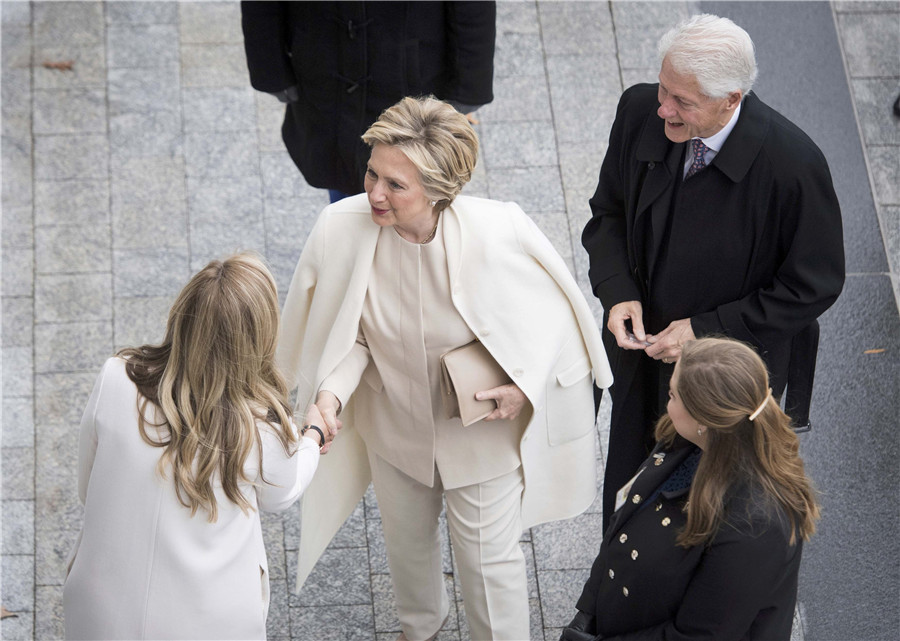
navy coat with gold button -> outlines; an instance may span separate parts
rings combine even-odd
[[[796,597],[802,541],[790,546],[790,526],[780,507],[764,500],[762,492],[743,487],[730,490],[726,500],[726,520],[710,544],[684,548],[676,544],[676,536],[686,523],[684,508],[690,487],[674,492],[655,492],[697,447],[678,437],[669,449],[659,444],[642,466],[622,506],[614,514],[576,608],[597,618],[594,633],[615,641],[707,639],[711,641],[790,639]]]

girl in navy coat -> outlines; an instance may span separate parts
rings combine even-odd
[[[798,453],[798,440],[788,418],[773,399],[764,363],[750,347],[731,339],[707,338],[686,343],[671,380],[667,412],[656,426],[657,447],[617,495],[616,509],[577,606],[578,613],[562,635],[561,640],[765,640],[790,639],[803,541],[812,536],[819,512],[813,490]]]

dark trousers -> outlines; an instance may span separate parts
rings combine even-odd
[[[604,476],[602,525],[605,533],[615,508],[616,495],[620,488],[632,478],[655,445],[654,429],[657,419],[665,412],[668,393],[668,385],[674,366],[655,361],[638,352],[617,354],[616,365],[623,365],[622,360],[637,359],[636,369],[630,382],[615,383],[610,389],[612,405],[609,445]],[[613,374],[618,379],[620,372],[618,366]]]

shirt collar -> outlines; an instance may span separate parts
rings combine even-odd
[[[719,152],[736,124],[741,110],[742,103],[739,103],[735,109],[730,120],[721,130],[709,137],[700,139],[707,147],[715,152]]]

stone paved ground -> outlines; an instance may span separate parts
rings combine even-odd
[[[46,639],[62,637],[61,595],[65,561],[82,519],[75,488],[77,425],[98,368],[116,348],[160,339],[168,306],[192,272],[213,258],[238,249],[254,249],[267,257],[283,293],[311,223],[326,201],[324,194],[305,185],[279,141],[280,104],[248,88],[237,2],[2,2],[2,605],[18,615],[1,622],[4,639]],[[576,274],[599,319],[600,309],[585,286],[587,261],[578,241],[622,86],[656,79],[655,41],[664,30],[697,8],[692,2],[500,2],[493,103],[479,112],[482,160],[467,193],[519,202],[543,229]],[[309,580],[317,589],[292,594],[299,511],[264,518],[272,581],[270,638],[393,640],[399,629],[392,601],[377,506],[371,492],[345,525]],[[839,2],[834,7],[895,290],[900,253],[900,133],[888,110],[898,87],[898,3]],[[521,540],[528,559],[532,638],[555,639],[568,618],[599,542],[599,505],[574,520],[532,528]],[[440,640],[469,639],[459,596]],[[448,544],[444,560],[448,586],[454,591],[452,553]],[[45,63],[69,62],[71,70],[49,69]],[[601,439],[609,414],[605,406],[599,420]],[[803,638],[798,619],[794,637]]]

